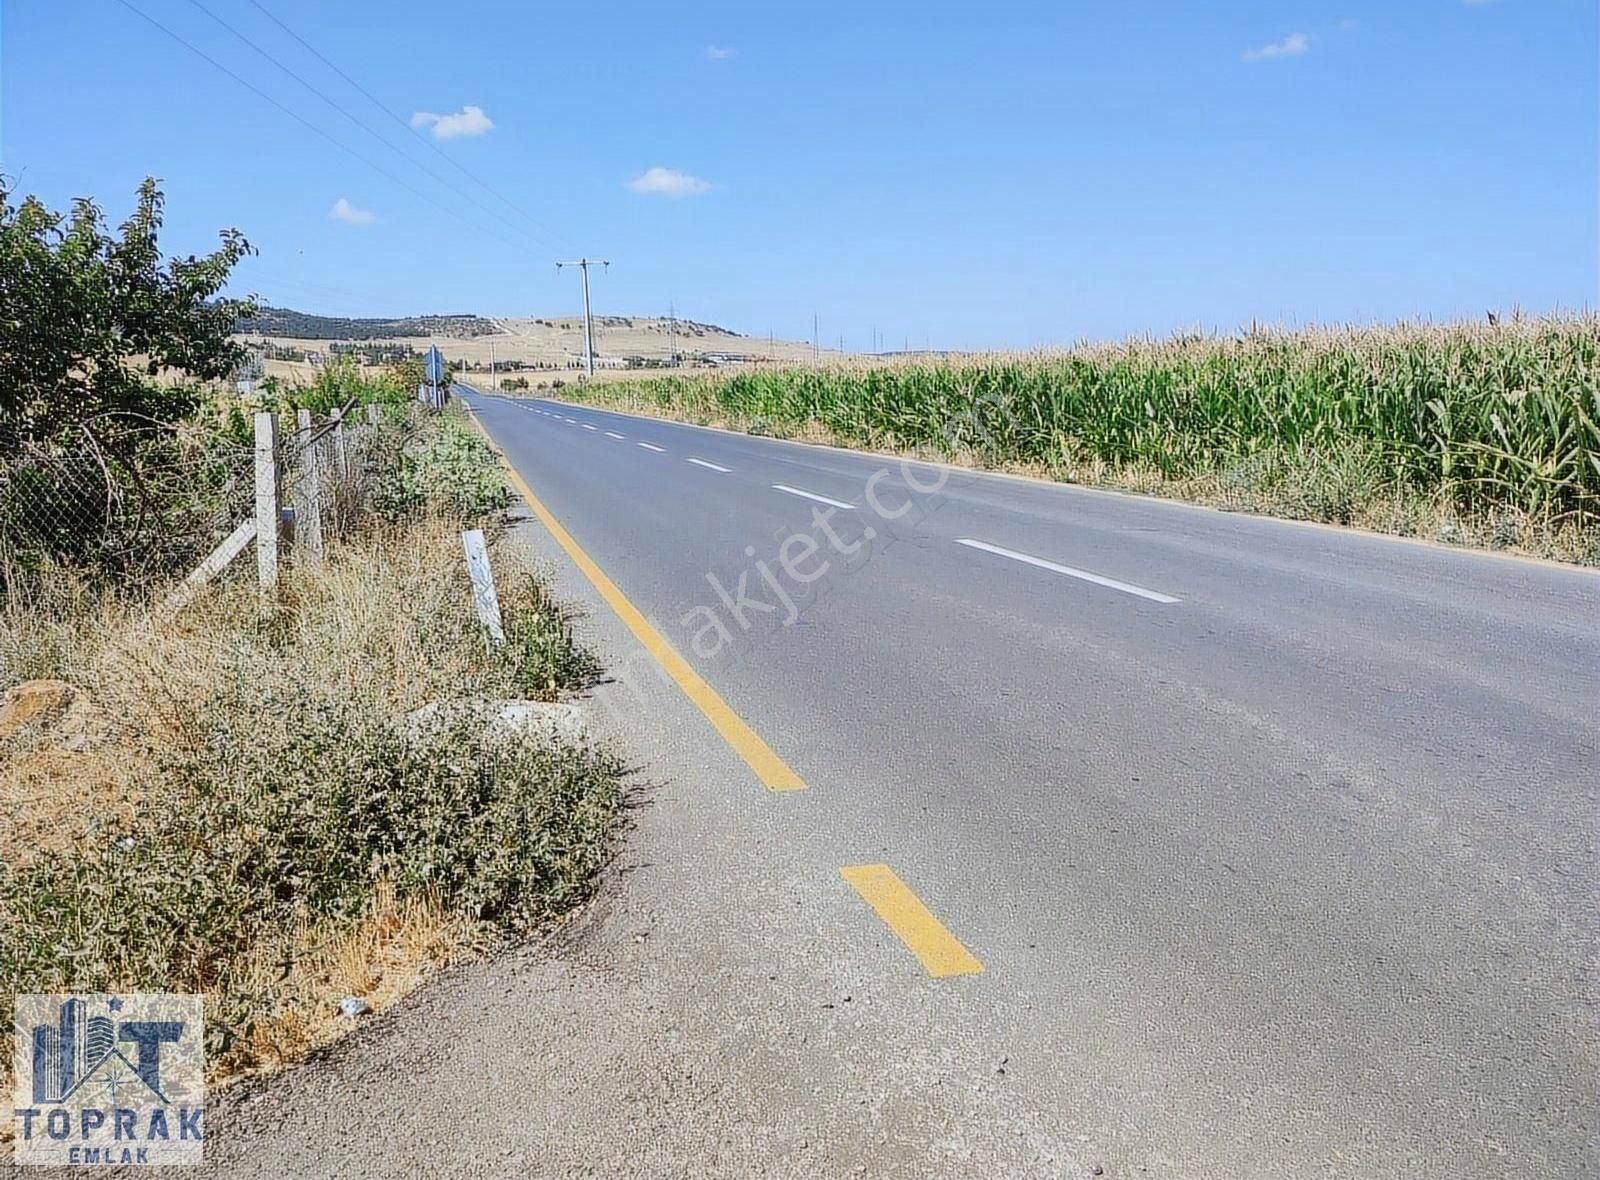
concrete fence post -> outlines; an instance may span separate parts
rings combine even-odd
[[[343,484],[347,483],[349,478],[348,461],[342,410],[336,408],[330,411],[330,419],[333,425],[332,433],[334,462],[338,480]]]
[[[254,463],[256,530],[255,540],[259,583],[263,592],[273,592],[276,587],[278,571],[280,514],[276,418],[271,412],[257,412],[254,421],[255,440]]]
[[[300,511],[296,515],[296,536],[297,560],[300,554],[313,563],[321,560],[323,552],[322,517],[322,474],[317,445],[310,442],[313,432],[312,415],[310,409],[302,408],[297,411],[297,448],[301,463],[298,482]]]

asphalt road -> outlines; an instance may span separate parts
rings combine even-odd
[[[964,472],[537,401],[465,393],[465,399],[554,521],[705,682],[698,701],[674,684],[543,526],[526,525],[527,544],[589,612],[588,630],[618,677],[596,702],[652,787],[580,980],[541,960],[445,981],[371,1033],[218,1120],[219,1167],[232,1174],[318,1174],[396,1083],[408,1106],[382,1124],[384,1149],[350,1174],[417,1175],[419,1154],[472,1150],[509,1174],[895,1176],[1562,1177],[1600,1174],[1597,995],[1596,723],[1600,578],[1589,572],[1044,483]],[[750,741],[768,750],[806,789],[769,791]],[[748,726],[749,740],[707,718],[719,701]]]
[[[1074,1123],[1081,1111],[1148,1128],[1170,1158],[1222,1162],[1256,1153],[1279,1174],[1332,1167],[1343,1157],[1371,1175],[1579,1175],[1597,1170],[1596,727],[1600,578],[1588,572],[1021,480],[977,475],[537,401],[469,397],[483,424],[569,533],[810,790],[765,801],[789,812],[823,867],[883,860],[986,968],[949,1000],[1017,1049],[1016,1073]],[[884,942],[885,973],[917,966],[899,945]],[[729,608],[741,577],[766,608]]]

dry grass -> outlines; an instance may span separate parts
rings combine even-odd
[[[243,576],[210,590],[174,618],[113,599],[92,604],[68,581],[69,597],[13,610],[0,649],[0,685],[51,676],[74,686],[78,712],[93,714],[87,735],[59,723],[0,742],[0,858],[22,865],[45,851],[65,851],[128,817],[163,750],[193,739],[216,695],[242,665],[262,671],[291,662],[308,678],[347,700],[364,699],[395,714],[478,687],[509,692],[502,661],[491,657],[472,615],[455,522],[427,517],[419,522],[382,529],[316,567],[299,568],[285,582],[281,609],[267,617],[260,613],[252,580]],[[509,578],[508,614],[525,604],[526,588]]]
[[[135,785],[147,768],[133,761],[125,749],[74,751],[43,744],[13,753],[0,761],[0,858],[20,868],[47,854],[70,852],[104,828],[119,829],[131,818],[140,793]]]
[[[80,668],[106,631],[118,626],[115,604],[108,600],[94,580],[70,569],[51,565],[27,578],[0,576],[0,585],[28,586],[27,597],[0,595],[0,686],[7,686],[27,680],[57,676],[64,670]]]
[[[214,1078],[269,1071],[295,1061],[348,1031],[352,1021],[337,1009],[342,997],[359,996],[380,1012],[403,998],[435,971],[476,954],[492,942],[492,935],[481,925],[452,912],[435,896],[401,898],[390,882],[383,881],[356,921],[334,931],[304,920],[280,941],[256,947],[241,974],[241,986],[256,996],[270,998],[256,1019],[212,1066]]]
[[[0,642],[0,687],[47,675],[70,683],[74,703],[0,737],[0,993],[69,990],[196,990],[208,993],[208,1058],[216,1075],[271,1067],[339,1034],[338,999],[351,994],[381,1008],[434,968],[557,915],[580,900],[609,847],[617,805],[615,771],[606,755],[537,738],[491,738],[470,711],[418,733],[405,716],[428,702],[527,697],[551,699],[582,685],[594,664],[573,642],[565,613],[490,540],[510,643],[491,650],[476,619],[459,543],[461,487],[473,487],[476,473],[421,481],[450,490],[435,508],[397,491],[407,515],[329,544],[323,563],[287,567],[276,603],[263,606],[248,568],[205,590],[177,616],[81,592],[69,578],[43,582],[30,603],[11,602]],[[453,446],[427,446],[406,461],[478,464],[485,457]]]
[[[252,655],[290,659],[334,693],[371,699],[391,711],[405,711],[475,684],[488,690],[510,690],[503,661],[488,650],[471,607],[471,589],[460,554],[459,525],[452,519],[428,517],[398,525],[378,527],[353,544],[341,544],[320,566],[298,566],[284,582],[277,610],[262,614],[252,579],[243,575],[209,589],[175,617],[113,600],[93,603],[77,598],[14,607],[0,642],[0,686],[43,677],[62,678],[84,692],[112,727],[123,754],[144,737],[159,747],[187,733],[230,669]],[[505,570],[501,595],[508,616],[534,608],[535,588]]]

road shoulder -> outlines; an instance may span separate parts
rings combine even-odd
[[[947,1012],[937,984],[900,959],[831,866],[790,836],[790,822],[674,685],[656,672],[616,617],[537,523],[523,518],[509,540],[550,575],[559,596],[586,611],[577,626],[612,672],[589,701],[596,732],[619,748],[633,769],[627,840],[597,899],[557,937],[450,971],[368,1027],[294,1071],[227,1095],[214,1114],[207,1171],[217,1175],[289,1177],[336,1174],[369,1177],[474,1171],[486,1175],[728,1176],[1072,1174],[1074,1153],[1055,1112],[1029,1111],[1008,1089],[1004,1073]]]

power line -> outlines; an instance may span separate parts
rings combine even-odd
[[[365,164],[400,187],[462,222],[470,228],[483,232],[481,228],[462,218],[458,211],[435,200],[386,169],[349,147],[267,93],[245,79],[134,5],[128,0],[118,0],[118,3],[274,107],[348,155]],[[523,248],[494,231],[488,231],[514,250]]]
[[[512,232],[524,232],[502,214],[491,209],[431,169],[420,164],[351,113],[341,105],[197,0],[188,0],[192,5],[234,37],[303,87],[381,145],[400,156],[409,166],[422,169],[427,175],[491,218],[505,223]]]
[[[593,331],[589,285],[589,268],[593,265],[601,265],[605,268],[609,267],[609,260],[592,260],[584,257],[577,260],[556,263],[557,270],[569,266],[576,266],[581,270],[584,308],[584,348],[587,374],[592,377],[594,373],[594,358]]]
[[[434,143],[415,129],[408,121],[388,107],[337,65],[256,0],[248,0],[252,5],[304,48],[366,98],[376,107],[410,134],[459,171],[531,224],[537,224],[533,217],[453,157],[444,152]]]

